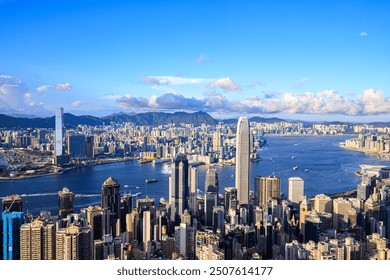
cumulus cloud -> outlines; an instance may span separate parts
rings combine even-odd
[[[360,32],[360,34],[358,34],[362,37],[364,37],[368,36],[368,33],[366,32]]]
[[[206,55],[202,54],[198,56],[196,60],[196,62],[197,64],[208,63],[211,61],[209,59]]]
[[[175,76],[143,76],[142,81],[148,84],[155,85],[182,85],[207,83],[207,82],[211,81],[211,79],[197,78],[187,78]]]
[[[189,98],[179,94],[168,93],[159,96],[154,95],[149,98],[128,96],[124,96],[117,100],[118,107],[133,109],[140,108],[148,110],[178,110],[182,109],[193,110],[202,110],[212,112],[218,111],[227,113],[231,112],[254,113],[265,113],[270,114],[274,113],[307,114],[340,114],[354,116],[359,115],[390,114],[390,98],[384,97],[383,92],[377,90],[369,89],[360,94],[358,98],[352,99],[346,98],[336,91],[332,90],[328,90],[315,93],[309,92],[298,94],[287,93],[271,95],[267,98],[256,96],[252,96],[239,101],[234,100],[230,100],[225,96],[221,94],[210,95],[202,99],[193,98]]]
[[[229,92],[237,90],[240,90],[240,85],[228,77],[224,77],[224,78],[215,79],[208,84],[208,87],[212,89],[221,89],[225,92]]]
[[[40,86],[36,88],[36,92],[41,93],[42,93],[50,89],[52,87],[49,85],[43,85],[41,86]]]
[[[55,89],[61,91],[63,91],[70,90],[72,87],[70,83],[66,82],[67,83],[60,83],[56,84]]]
[[[15,112],[25,112],[34,113],[38,112],[42,113],[43,109],[43,104],[37,102],[33,100],[34,96],[29,90],[26,84],[21,80],[18,77],[6,75],[0,75],[0,108],[6,111]]]

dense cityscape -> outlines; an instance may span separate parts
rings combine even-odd
[[[80,125],[71,129],[65,129],[63,108],[57,108],[55,119],[55,129],[8,129],[0,131],[2,161],[1,165],[1,180],[14,180],[40,176],[60,176],[69,169],[133,159],[140,164],[165,164],[169,173],[169,196],[158,200],[149,197],[139,198],[130,193],[120,194],[124,186],[108,174],[101,186],[101,204],[81,208],[79,212],[74,211],[75,194],[67,187],[61,186],[58,193],[58,212],[50,213],[43,204],[39,216],[27,212],[23,203],[23,194],[10,194],[2,199],[1,239],[1,260],[101,260],[105,259],[134,260],[182,259],[193,260],[326,260],[390,259],[390,167],[361,164],[356,174],[361,180],[356,189],[335,195],[319,194],[310,197],[305,194],[305,181],[299,177],[288,178],[287,197],[281,194],[281,181],[277,174],[270,176],[255,174],[253,192],[250,186],[250,161],[262,161],[261,152],[268,135],[290,136],[297,135],[323,135],[356,134],[358,138],[345,141],[341,146],[366,152],[365,147],[378,147],[375,153],[384,158],[389,151],[387,141],[389,128],[348,124],[314,124],[310,126],[291,122],[262,123],[249,121],[247,117],[240,117],[236,124],[219,123],[215,125],[171,124],[158,126],[136,125],[132,123],[114,123],[98,126]],[[235,165],[234,186],[220,185],[216,166]],[[198,165],[208,165],[205,182],[198,181]],[[147,178],[145,184],[153,184],[157,179]]]

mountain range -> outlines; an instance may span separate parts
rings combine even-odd
[[[237,122],[237,119],[217,120],[205,112],[200,111],[195,113],[177,112],[172,113],[154,112],[141,113],[137,114],[133,113],[129,114],[125,113],[118,113],[100,118],[88,115],[76,116],[69,113],[64,113],[64,122],[66,128],[73,128],[79,125],[88,125],[93,126],[105,124],[112,122],[120,123],[127,122],[131,122],[137,125],[145,125],[156,126],[170,124],[190,123],[196,126],[203,124],[214,125],[220,122],[223,122],[229,124],[233,124]],[[43,118],[34,117],[30,118],[24,117],[18,117],[0,114],[0,128],[8,129],[23,128],[54,128],[55,122],[55,116]],[[284,120],[276,118],[268,118],[254,117],[249,119],[251,121],[270,123],[284,121]]]

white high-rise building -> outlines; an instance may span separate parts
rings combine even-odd
[[[237,191],[237,198],[240,205],[246,204],[247,205],[249,201],[249,188],[250,166],[250,131],[249,122],[247,117],[240,117],[237,124],[236,147],[235,185]]]
[[[55,118],[55,156],[59,156],[63,155],[63,149],[64,131],[64,126],[63,117],[64,111],[62,107],[60,107],[56,109]]]
[[[300,204],[299,203],[303,200],[304,192],[304,181],[302,178],[298,177],[290,177],[288,180],[288,200],[294,203]]]

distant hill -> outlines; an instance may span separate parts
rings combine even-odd
[[[146,125],[155,126],[171,124],[190,123],[196,126],[198,126],[204,123],[208,125],[214,125],[220,122],[228,124],[236,124],[238,120],[233,118],[222,120],[217,120],[205,112],[200,111],[192,113],[180,112],[168,113],[160,112],[151,112],[135,114],[136,113],[125,113],[121,112],[100,118],[88,115],[76,116],[69,113],[64,114],[65,128],[73,128],[79,125],[88,125],[93,126],[105,124],[109,124],[111,122],[121,123],[126,122],[131,122],[137,125]],[[10,129],[25,128],[50,128],[54,129],[55,121],[54,116],[43,118],[33,117],[35,118],[15,117],[3,114],[0,114],[0,128]],[[274,118],[253,117],[249,119],[252,122],[258,122],[271,123],[285,121],[284,119]]]

